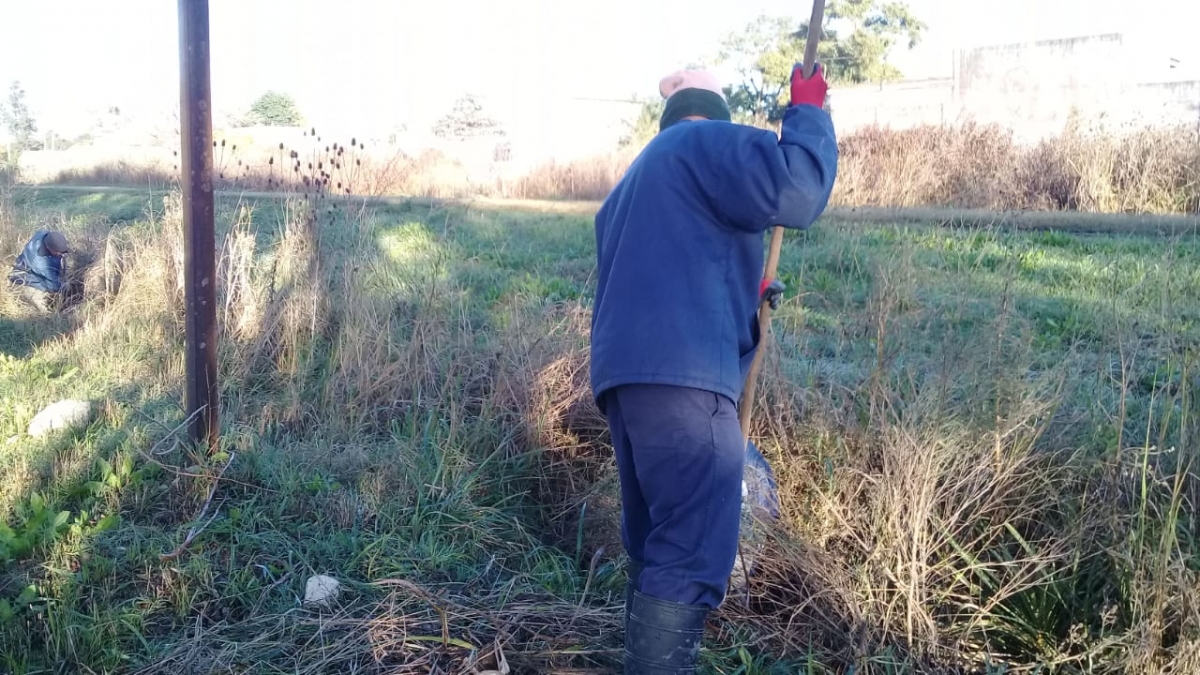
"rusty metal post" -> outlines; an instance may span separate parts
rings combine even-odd
[[[208,0],[178,0],[178,7],[181,89],[181,174],[185,252],[186,350],[186,374],[185,407],[190,420],[189,429],[192,440],[212,453],[216,450],[219,439],[219,400],[217,377],[216,284],[215,253],[210,65],[209,18]]]

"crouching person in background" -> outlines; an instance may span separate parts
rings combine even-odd
[[[808,229],[826,208],[835,181],[838,152],[831,116],[823,109],[828,87],[819,68],[806,80],[798,66],[792,71],[791,102],[782,119],[782,134],[733,123],[721,87],[707,71],[685,70],[662,79],[659,90],[666,101],[658,135],[648,144],[604,202],[595,219],[598,277],[591,331],[591,382],[596,403],[607,418],[621,482],[623,543],[630,560],[625,612],[625,674],[694,673],[708,613],[723,602],[734,566],[739,538],[746,442],[740,428],[737,406],[759,340],[757,312],[762,301],[777,302],[780,283],[762,283],[767,232],[776,224],[795,229]]]
[[[8,276],[9,283],[15,287],[22,299],[43,312],[53,311],[58,308],[66,278],[65,255],[70,252],[68,243],[62,232],[39,230],[32,237],[18,256]]]

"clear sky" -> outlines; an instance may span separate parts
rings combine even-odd
[[[627,98],[633,93],[652,95],[660,75],[713,52],[723,36],[742,27],[760,13],[806,18],[812,9],[809,0],[723,0],[702,11],[696,0],[432,0],[210,0],[215,109],[239,113],[268,87],[291,93],[315,123],[384,126],[409,120],[418,125],[446,110],[454,98],[466,91],[545,113],[559,101],[580,96]],[[0,0],[0,86],[21,79],[43,131],[56,128],[66,134],[112,105],[134,113],[171,109],[178,99],[178,45],[176,2],[167,0]],[[915,14],[930,25],[924,43],[912,52],[897,54],[894,60],[910,77],[947,75],[953,48],[1116,31],[1175,52],[1177,58],[1200,61],[1195,45],[1185,51],[1185,30],[1200,20],[1198,0],[1141,0],[1137,16],[1123,17],[1134,4],[1124,0],[908,0]]]

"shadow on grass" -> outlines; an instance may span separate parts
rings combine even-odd
[[[17,316],[0,316],[0,353],[19,359],[26,359],[43,346],[52,341],[69,337],[75,325],[70,319],[61,315],[35,313],[31,310],[28,314]]]

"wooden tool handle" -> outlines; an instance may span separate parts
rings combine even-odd
[[[768,303],[760,303],[758,318],[759,323],[760,343],[748,374],[739,415],[743,437],[748,443],[751,418],[759,371],[761,370],[762,358],[770,328],[771,307]],[[825,5],[825,0],[814,0],[802,67],[805,78],[811,77],[815,69],[817,53]],[[784,228],[778,225],[774,227],[764,274],[764,280],[775,280],[783,238]]]

